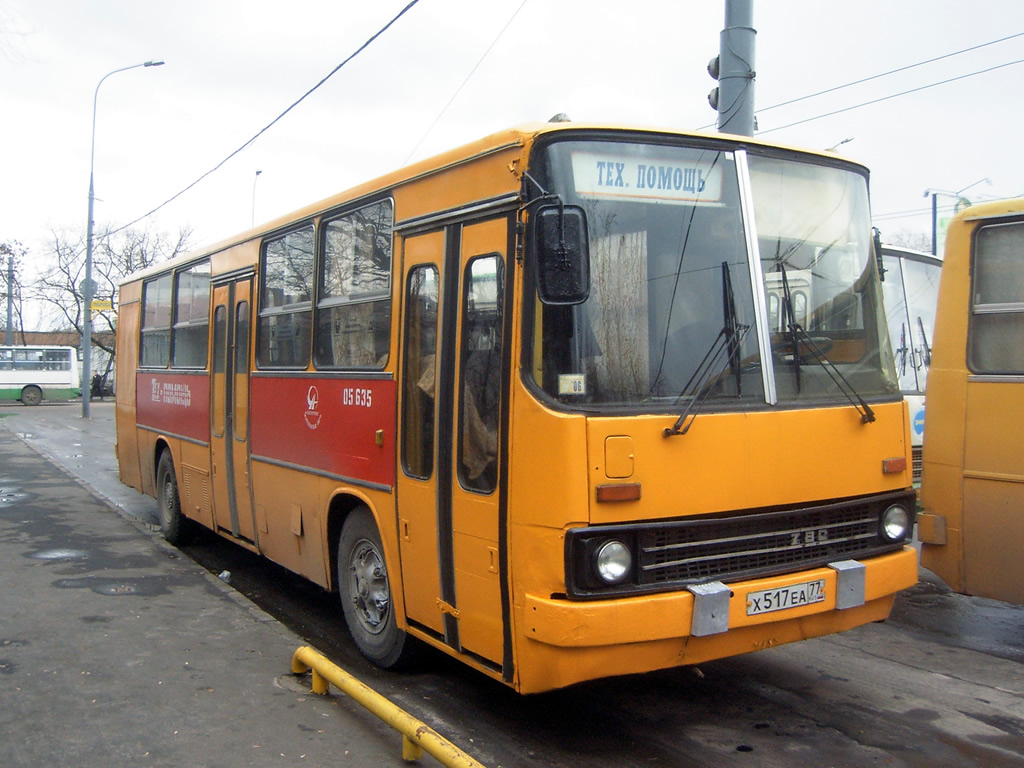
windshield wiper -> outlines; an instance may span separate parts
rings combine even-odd
[[[818,346],[815,341],[797,321],[794,314],[791,295],[784,263],[780,261],[778,266],[781,273],[785,305],[788,316],[789,331],[792,348],[797,391],[800,392],[801,338],[805,348],[811,352],[811,356],[822,367],[844,395],[860,413],[862,423],[870,423],[876,421],[874,412],[835,365]]]
[[[749,328],[738,323],[735,300],[728,262],[723,261],[721,265],[722,269],[723,303],[723,327],[725,331],[728,346],[730,366],[736,381],[737,396],[742,396],[741,360],[740,355],[740,342]]]
[[[921,336],[923,347],[923,360],[926,370],[930,368],[931,360],[931,350],[923,323],[922,318],[918,315],[917,320]]]
[[[778,266],[782,278],[783,296],[784,320],[788,329],[793,360],[796,389],[798,394],[801,389],[801,362],[799,344],[799,334],[800,326],[796,319],[788,278],[784,262],[780,260]]]
[[[665,428],[662,434],[666,437],[686,434],[712,391],[712,387],[708,386],[713,376],[721,376],[720,366],[724,356],[728,355],[729,367],[736,379],[737,394],[741,394],[741,373],[740,350],[742,341],[751,326],[738,323],[735,301],[728,262],[722,262],[723,312],[723,326],[711,344],[700,364],[687,382],[676,401],[677,404],[688,392],[693,392],[689,403],[672,427]],[[696,385],[690,389],[696,380]]]
[[[900,346],[895,352],[897,359],[897,369],[900,376],[902,377],[906,375],[906,368],[908,353],[908,349],[906,341],[906,324],[901,322]]]

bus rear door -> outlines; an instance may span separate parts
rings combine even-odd
[[[249,358],[250,318],[252,279],[248,277],[214,287],[214,315],[211,450],[214,496],[214,519],[218,529],[230,531],[233,536],[255,543],[255,533],[250,492],[248,464]]]

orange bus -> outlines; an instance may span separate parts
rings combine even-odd
[[[895,593],[917,581],[909,431],[881,301],[878,245],[871,236],[867,169],[830,154],[798,151],[747,138],[550,122],[500,133],[337,195],[216,246],[143,271],[120,286],[117,386],[118,457],[122,481],[157,498],[162,529],[172,543],[200,524],[336,592],[357,647],[385,668],[403,664],[419,642],[439,649],[526,694],[596,678],[692,664],[847,629],[887,617]]]
[[[1020,551],[1024,536],[1024,432],[1020,415],[1024,412],[1024,199],[979,204],[959,212],[949,226],[939,289],[931,372],[929,377],[919,531],[922,563],[958,592],[1024,604],[1024,578],[1020,566]]]

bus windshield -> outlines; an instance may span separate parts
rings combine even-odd
[[[550,397],[566,405],[588,408],[672,410],[695,398],[716,410],[796,401],[821,403],[847,401],[842,388],[846,383],[862,397],[891,396],[898,392],[891,350],[886,335],[871,240],[866,178],[855,171],[808,162],[710,148],[618,142],[568,141],[549,145],[533,171],[547,191],[586,210],[589,232],[591,288],[588,300],[574,307],[545,306],[535,314],[532,354],[534,380]]]

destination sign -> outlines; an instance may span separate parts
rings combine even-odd
[[[689,163],[651,158],[637,158],[581,152],[573,152],[572,162],[576,193],[582,197],[627,200],[646,199],[677,203],[701,204],[722,202],[722,167],[711,163]]]

